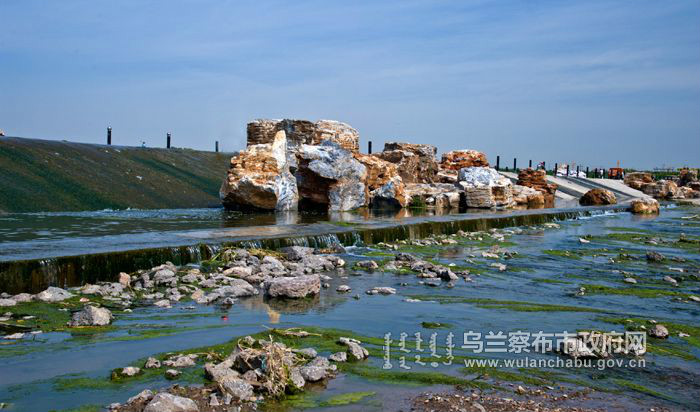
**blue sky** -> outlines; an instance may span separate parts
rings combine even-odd
[[[224,150],[239,150],[245,145],[245,124],[254,117],[332,119],[348,122],[360,131],[363,150],[370,138],[378,149],[385,141],[398,140],[435,144],[442,151],[469,147],[487,152],[492,163],[499,154],[503,163],[545,160],[549,163],[572,161],[593,167],[613,165],[618,159],[627,167],[700,165],[700,3],[696,1],[441,1],[437,0],[367,1],[296,1],[290,2],[203,0],[194,1],[0,0],[0,127],[9,135],[103,143],[106,125],[114,127],[114,143],[164,145],[166,131],[172,131],[175,145],[210,150],[218,138]]]

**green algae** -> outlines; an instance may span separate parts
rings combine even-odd
[[[669,321],[663,320],[657,322],[667,328],[670,336],[678,336],[681,332],[690,336],[679,338],[684,340],[691,345],[700,348],[700,327]],[[607,317],[599,317],[596,319],[607,323],[623,325],[626,330],[634,331],[643,330],[642,326],[648,328],[653,326],[654,324],[643,318],[629,318]]]
[[[457,385],[485,389],[492,386],[488,384],[437,372],[413,371],[402,371],[390,369],[386,369],[362,363],[340,363],[337,368],[341,371],[355,375],[371,381],[380,381],[386,383],[412,386],[433,385]]]
[[[632,287],[615,287],[593,284],[581,284],[580,286],[585,288],[587,294],[605,294],[618,295],[635,296],[643,298],[675,297],[681,297],[686,298],[690,295],[681,292],[670,290],[654,288]]]
[[[343,406],[352,404],[357,403],[361,401],[366,398],[376,395],[376,392],[368,391],[363,392],[354,392],[341,394],[333,396],[319,403],[319,407],[326,407]]]
[[[426,329],[448,329],[454,326],[448,323],[432,322],[421,322],[421,326]]]
[[[442,295],[410,295],[409,298],[430,301],[435,301],[441,304],[447,304],[464,303],[475,304],[477,307],[489,309],[503,309],[524,312],[581,312],[608,313],[609,311],[594,308],[574,306],[549,304],[544,304],[520,301],[503,300],[499,300],[484,298],[468,298],[456,296]]]
[[[101,405],[95,404],[87,404],[89,405],[85,405],[75,408],[56,410],[52,410],[49,412],[99,412],[103,410],[105,408]]]
[[[550,256],[559,257],[576,260],[580,260],[582,258],[577,252],[573,252],[566,250],[546,249],[548,250],[543,250],[542,253],[543,253]]]
[[[531,280],[534,282],[540,283],[557,284],[572,284],[573,282],[562,280],[547,278],[535,278]]]
[[[620,387],[657,398],[675,402],[675,398],[671,396],[657,391],[637,383],[626,380],[624,379],[616,378],[611,381]]]

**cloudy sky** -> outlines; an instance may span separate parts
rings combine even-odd
[[[389,139],[436,144],[440,151],[471,147],[502,158],[554,162],[574,161],[589,166],[611,166],[619,159],[627,167],[700,166],[700,3],[696,1],[450,1],[428,0],[373,1],[334,1],[116,0],[0,0],[0,126],[8,135],[102,143],[107,125],[114,127],[114,143],[164,145],[166,131],[171,131],[175,145],[210,150],[218,139],[225,150],[239,150],[245,145],[245,122],[255,118],[337,119],[349,123],[360,131],[363,149],[371,138],[376,149]]]

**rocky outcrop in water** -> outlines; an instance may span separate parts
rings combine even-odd
[[[588,191],[579,199],[579,203],[584,206],[592,206],[609,205],[613,205],[617,203],[615,195],[611,191],[604,189],[596,188]]]
[[[284,131],[277,131],[272,143],[250,145],[231,159],[231,167],[220,190],[220,196],[225,207],[229,209],[245,210],[249,209],[272,210],[283,211],[296,209],[298,202],[297,183],[295,177],[291,174],[289,163],[287,159],[287,139]]]
[[[398,171],[404,183],[432,183],[436,181],[436,176],[439,169],[436,159],[437,148],[431,145],[394,142],[390,142],[385,144],[383,151],[376,155],[382,159],[395,164],[398,166]]]
[[[628,186],[637,190],[641,190],[644,185],[648,183],[652,183],[653,181],[652,175],[650,173],[642,172],[630,172],[625,175],[624,179],[624,183]]]
[[[514,204],[511,181],[506,177],[501,175],[494,169],[483,167],[468,167],[460,170],[458,178],[460,187],[464,190],[466,206],[476,208],[510,207]]]
[[[656,199],[650,198],[634,199],[630,205],[630,212],[634,214],[659,214],[659,203]]]
[[[526,169],[521,169],[518,175],[517,185],[528,187],[536,190],[542,193],[545,207],[553,207],[557,185],[552,183],[548,183],[546,179],[546,174],[545,170],[528,168]]]
[[[518,205],[526,206],[529,208],[543,208],[545,205],[545,199],[543,193],[530,187],[518,185],[513,185],[513,198],[514,202]]]
[[[110,324],[113,317],[111,312],[105,308],[99,308],[91,305],[87,305],[80,311],[72,314],[72,318],[68,325],[70,327],[93,326],[105,326]]]

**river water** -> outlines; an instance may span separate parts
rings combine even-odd
[[[471,267],[473,282],[458,281],[455,286],[428,286],[414,275],[348,270],[342,273],[329,272],[330,284],[317,299],[295,304],[265,300],[260,297],[245,298],[229,308],[213,305],[187,309],[189,301],[165,310],[146,306],[117,316],[113,331],[88,337],[64,332],[45,333],[30,339],[0,345],[0,402],[8,403],[7,410],[39,412],[123,402],[143,389],[169,386],[170,382],[161,377],[112,385],[90,383],[108,381],[111,369],[132,364],[145,356],[226,342],[235,337],[260,332],[269,327],[308,327],[337,328],[372,337],[422,334],[426,349],[432,332],[443,349],[449,332],[455,334],[455,355],[475,355],[462,347],[464,332],[535,332],[556,333],[584,330],[623,331],[626,326],[643,324],[651,328],[650,320],[672,325],[670,339],[652,341],[645,367],[585,368],[546,368],[549,377],[561,384],[597,388],[600,395],[596,405],[611,410],[637,410],[638,405],[667,407],[672,410],[696,410],[700,386],[700,350],[697,336],[700,304],[687,300],[690,295],[699,296],[700,248],[692,242],[700,239],[698,209],[675,207],[664,209],[658,218],[640,218],[623,212],[559,222],[560,228],[550,225],[503,230],[505,242],[486,236],[437,247],[406,247],[406,251],[443,263]],[[31,255],[32,246],[38,251],[50,244],[75,252],[87,247],[71,245],[72,239],[96,238],[89,250],[100,249],[102,243],[127,241],[136,244],[161,241],[176,232],[276,224],[276,215],[230,216],[219,210],[184,210],[178,211],[72,213],[25,215],[20,221],[13,215],[0,216],[0,248],[3,258]],[[311,393],[307,409],[336,411],[347,410],[367,411],[406,409],[405,399],[425,389],[368,380],[352,374],[343,374]],[[406,365],[413,371],[434,371],[455,376],[478,378],[459,363],[420,366],[415,361],[416,350],[410,352]],[[363,259],[391,259],[387,251],[372,245],[357,245],[341,256],[350,263]],[[352,405],[323,408],[319,403],[333,395],[368,390],[374,394]],[[490,359],[557,359],[555,354],[501,352],[486,354]],[[511,259],[488,259],[481,255],[495,244],[516,253]],[[363,292],[378,285],[397,288],[395,296],[369,296]],[[170,332],[155,337],[141,336],[138,331],[154,327],[172,328]],[[651,249],[666,255],[665,262],[649,264],[643,255]],[[302,214],[294,224],[311,223],[329,219],[324,216]],[[354,292],[345,295],[334,291],[339,284],[348,284]],[[514,371],[530,376],[540,372],[524,366]],[[680,280],[675,287],[661,280],[666,274]],[[380,369],[384,361],[376,356],[366,362]],[[624,277],[635,277],[637,284],[624,283]],[[498,270],[492,263],[506,264],[506,271]],[[440,323],[444,327],[432,330],[428,323]],[[398,360],[392,359],[392,369],[399,369]],[[582,296],[576,293],[582,286],[588,290]],[[681,233],[688,242],[678,243]],[[284,404],[290,410],[305,409]],[[691,336],[679,337],[679,330]]]

